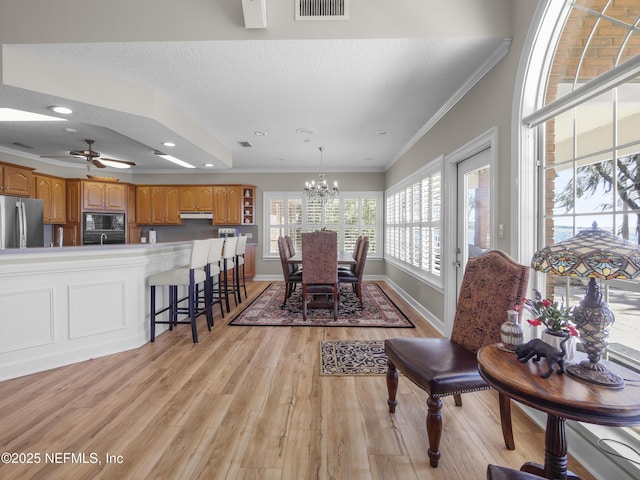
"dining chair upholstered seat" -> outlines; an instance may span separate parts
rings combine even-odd
[[[289,249],[289,245],[285,237],[280,236],[277,241],[283,276],[285,283],[285,293],[283,301],[283,305],[285,305],[288,299],[294,291],[297,284],[302,282],[302,270],[289,263],[288,260],[292,255]]]
[[[428,453],[432,467],[437,467],[440,456],[439,446],[442,432],[442,397],[453,395],[456,406],[462,406],[461,394],[490,388],[479,374],[476,354],[480,347],[500,341],[500,326],[506,321],[507,312],[520,303],[526,291],[530,268],[520,264],[501,251],[493,250],[468,260],[458,298],[451,338],[395,338],[385,340],[385,352],[388,358],[387,383],[389,412],[394,413],[397,403],[398,369],[408,379],[428,393],[428,408],[426,425],[429,442]],[[503,435],[507,448],[515,449],[511,425],[510,400],[506,395],[499,394],[499,402]]]
[[[544,478],[534,474],[505,467],[490,464],[487,469],[487,480],[539,480]]]
[[[199,286],[205,287],[206,277],[205,268],[207,264],[211,240],[205,240],[194,240],[192,244],[190,262],[188,266],[171,269],[148,276],[148,284],[150,288],[150,341],[155,342],[156,324],[168,324],[171,331],[176,324],[187,323],[191,324],[193,342],[198,343],[196,318],[202,314],[206,314],[208,330],[213,322],[210,301],[205,294],[202,304],[199,300]],[[168,286],[169,291],[168,306],[156,311],[156,289],[160,286]],[[178,296],[178,287],[187,287],[187,296],[179,300]],[[158,320],[157,316],[164,312],[168,312],[168,320]],[[182,314],[188,314],[188,320],[178,320],[178,316]],[[188,306],[179,306],[186,301]]]
[[[338,275],[340,283],[351,283],[362,307],[363,306],[362,285],[364,270],[369,247],[369,242],[368,238],[363,238],[360,242],[359,246],[356,250],[356,257],[354,257],[356,262],[352,269],[346,270],[338,269]]]
[[[339,300],[339,294],[337,236],[337,232],[324,230],[302,234],[302,295],[303,317],[306,321],[309,306],[316,308],[332,308],[334,320],[337,319]],[[320,298],[327,300],[321,301],[317,300]]]
[[[246,282],[245,275],[245,256],[247,240],[247,235],[238,236],[235,253],[235,277],[236,281],[235,288],[236,290],[238,303],[242,303],[242,297],[241,292],[244,291],[245,299],[247,298]]]

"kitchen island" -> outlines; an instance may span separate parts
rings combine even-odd
[[[170,243],[15,249],[0,250],[0,381],[139,347],[149,340],[149,290],[146,279],[149,275],[174,267],[188,264],[191,242],[174,242]],[[157,292],[157,305],[166,305],[165,292]]]

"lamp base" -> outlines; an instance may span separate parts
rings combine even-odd
[[[609,371],[604,365],[598,362],[596,364],[586,360],[577,364],[573,364],[566,367],[565,369],[567,373],[578,380],[588,383],[594,384],[605,387],[619,389],[624,387],[624,382],[623,378],[616,374]]]

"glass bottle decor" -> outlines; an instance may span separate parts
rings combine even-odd
[[[501,341],[500,348],[507,351],[514,352],[517,346],[521,345],[523,343],[524,333],[519,321],[519,312],[515,310],[509,310],[507,313],[507,321],[501,325]]]

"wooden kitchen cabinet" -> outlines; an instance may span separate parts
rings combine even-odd
[[[218,225],[240,225],[242,222],[242,205],[243,185],[215,185],[213,188],[213,224]]]
[[[115,211],[122,212],[126,210],[126,185],[117,183],[102,182],[86,181],[82,181],[83,195],[83,208],[88,211],[99,210]]]
[[[81,180],[67,180],[66,185],[67,194],[66,195],[67,223],[79,223],[81,218],[82,209],[81,198]],[[65,240],[66,242],[66,235]]]
[[[44,203],[44,224],[63,224],[67,221],[66,198],[67,193],[66,188],[66,179],[47,175],[38,174],[34,176],[35,180],[35,198],[42,199]]]
[[[245,277],[247,280],[252,279],[255,275],[255,254],[256,244],[247,244],[245,248]]]
[[[32,193],[33,174],[32,173],[34,169],[27,167],[16,166],[8,164],[0,164],[0,194],[27,197],[31,197]]]
[[[213,201],[212,186],[208,185],[190,185],[188,186],[182,186],[179,188],[180,198],[180,211],[187,212],[211,212],[213,209]]]
[[[136,210],[136,225],[163,225],[180,224],[179,209],[179,188],[176,186],[145,185],[136,187],[135,197]]]
[[[136,220],[136,224],[141,225],[139,224],[146,225],[151,224],[151,186],[136,186],[135,202]]]

